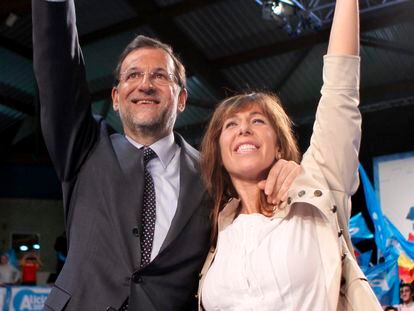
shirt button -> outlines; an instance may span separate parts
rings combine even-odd
[[[287,202],[288,205],[290,205],[292,201],[291,197],[288,197]]]
[[[336,213],[337,209],[337,206],[335,205],[334,204],[331,210],[333,213]]]
[[[139,231],[137,227],[134,227],[132,230],[132,232],[135,237],[139,237]]]
[[[300,197],[304,196],[306,192],[304,190],[300,190],[302,191],[299,191],[298,196]]]
[[[322,191],[320,190],[315,190],[314,192],[314,196],[318,197],[322,196]]]

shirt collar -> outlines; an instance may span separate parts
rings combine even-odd
[[[168,168],[167,167],[173,158],[178,148],[177,144],[175,143],[174,134],[170,132],[170,134],[157,141],[149,146],[157,155],[161,162],[164,168]],[[133,140],[133,139],[126,135],[127,140],[138,149],[140,149],[145,146],[141,144]]]
[[[237,208],[239,207],[241,200],[237,198],[230,198],[230,199],[219,214],[218,223],[218,230],[221,231],[225,229],[229,225],[233,222],[236,217],[237,212]],[[290,205],[283,201],[277,210],[274,213],[269,219],[282,218],[286,217],[290,210]]]

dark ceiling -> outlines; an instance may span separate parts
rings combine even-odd
[[[206,122],[216,103],[227,95],[248,89],[268,89],[278,93],[296,124],[301,149],[307,146],[321,85],[322,57],[326,49],[334,0],[291,0],[304,9],[296,8],[297,16],[312,16],[311,21],[302,18],[301,34],[290,34],[274,20],[264,20],[262,1],[246,0],[116,0],[79,0],[75,3],[77,10],[77,23],[86,64],[87,76],[92,95],[94,112],[103,115],[114,130],[121,131],[120,121],[111,108],[110,95],[113,68],[123,47],[137,34],[153,36],[171,44],[181,57],[188,71],[188,87],[190,95],[186,111],[179,117],[175,128],[195,145],[199,143]],[[414,133],[413,129],[414,111],[414,0],[360,0],[361,16],[361,109],[363,113],[363,140],[361,150],[361,161],[370,167],[373,156],[414,150]],[[45,181],[50,174],[51,167],[39,128],[37,92],[32,69],[31,12],[30,0],[2,0],[0,6],[0,136],[1,140],[0,167],[0,196],[25,196],[23,188],[46,189],[40,185],[24,184],[20,181],[30,175],[32,179],[39,178],[53,190],[31,190],[26,196],[55,196],[56,181]],[[294,31],[297,22],[291,17]],[[39,171],[33,174],[33,166]]]

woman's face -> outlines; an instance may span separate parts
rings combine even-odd
[[[267,171],[274,162],[279,152],[277,145],[277,135],[270,122],[263,112],[261,108],[253,103],[242,110],[230,116],[224,121],[219,140],[220,151],[223,164],[232,179],[236,178],[243,180],[259,181],[267,176]]]

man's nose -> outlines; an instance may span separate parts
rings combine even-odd
[[[141,90],[145,91],[149,90],[153,90],[154,88],[153,82],[151,76],[151,74],[147,72],[145,72],[143,76],[141,82],[140,80],[138,86]]]

